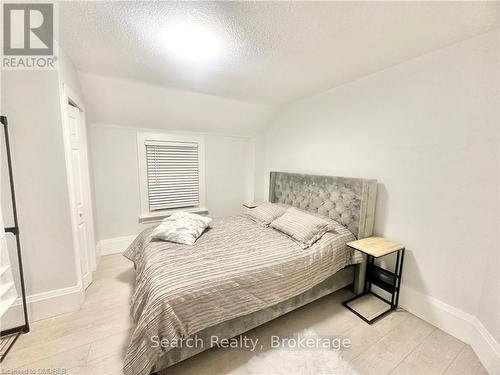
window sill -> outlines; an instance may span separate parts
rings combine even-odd
[[[159,222],[165,218],[176,212],[186,212],[200,214],[208,214],[208,209],[204,207],[194,207],[196,208],[182,209],[175,209],[154,213],[150,213],[140,214],[138,222],[144,224],[155,223]]]

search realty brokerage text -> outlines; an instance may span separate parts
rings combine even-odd
[[[264,346],[259,343],[259,338],[252,338],[242,335],[230,339],[217,336],[210,336],[207,340],[195,335],[184,339],[168,339],[157,336],[152,336],[150,340],[152,348],[172,349],[173,348],[197,348],[214,347],[228,349],[246,349],[254,352],[256,349],[263,350]],[[333,337],[320,337],[315,335],[299,334],[291,337],[282,337],[271,335],[269,339],[270,348],[274,349],[278,348],[295,349],[325,349],[336,350],[347,349],[351,347],[351,342],[349,338]]]

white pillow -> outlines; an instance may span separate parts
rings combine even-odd
[[[208,226],[212,220],[211,218],[195,214],[184,212],[177,212],[164,219],[152,232],[152,238],[178,243],[189,245],[193,245],[198,238]]]

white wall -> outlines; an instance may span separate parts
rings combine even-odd
[[[85,73],[79,73],[80,80],[88,112],[88,123],[118,124],[123,126],[160,129],[238,134],[248,135],[268,122],[275,110],[274,106],[221,97],[142,83],[134,81],[108,77]]]
[[[63,49],[58,47],[58,61],[57,70],[59,74],[60,83],[63,84],[68,85],[75,94],[80,98],[82,98],[82,94],[80,82],[78,74],[76,69],[71,60],[67,55]]]
[[[254,144],[251,135],[269,121],[276,109],[272,106],[157,86],[128,80],[106,77],[80,72],[79,77],[86,106],[89,123],[93,124],[90,131],[90,150],[95,192],[97,237],[102,240],[135,235],[145,228],[145,224],[139,224],[140,203],[138,174],[136,133],[140,130],[171,132],[193,132],[205,135],[206,160],[206,203],[211,215],[218,216],[239,213],[243,202],[253,198],[254,180]]]
[[[98,236],[100,240],[139,234],[147,225],[138,223],[140,212],[140,198],[136,133],[141,129],[103,125],[92,125],[91,130],[90,147],[94,174],[97,227]],[[236,214],[241,211],[241,204],[253,196],[253,176],[253,141],[250,137],[203,134],[205,142],[206,205],[211,216],[220,216]],[[164,128],[158,132],[165,132]]]
[[[63,137],[63,113],[62,85],[67,85],[81,98],[81,93],[77,73],[72,63],[63,50],[58,49],[58,69],[49,71],[33,71],[23,70],[2,72],[1,91],[1,112],[9,118],[18,210],[29,317],[31,322],[78,309],[82,300],[82,288],[76,267],[79,261],[75,253],[72,235],[71,218]],[[2,211],[8,224],[12,223],[12,210],[8,189],[6,164],[2,162]],[[20,323],[20,300],[2,319],[2,324],[9,326]],[[14,272],[19,291],[19,282],[15,241],[13,237],[9,236],[9,250],[14,264]]]
[[[375,232],[406,244],[408,249],[403,278],[402,303],[414,309],[414,303],[407,296],[430,296],[466,314],[476,315],[498,343],[500,322],[498,266],[499,238],[499,94],[498,33],[491,32],[420,57],[318,95],[289,104],[281,109],[272,124],[259,138],[257,146],[256,194],[261,199],[267,196],[268,171],[275,170],[371,178],[379,180],[376,215]]]
[[[3,71],[2,76],[1,112],[9,118],[13,163],[24,264],[27,294],[31,295],[77,285],[70,218],[69,199],[62,132],[62,124],[57,71]],[[6,189],[7,185],[2,184],[2,206],[10,207],[7,202],[10,197]],[[11,211],[3,213],[5,221],[10,222]],[[5,181],[7,176],[3,175],[1,180]],[[10,246],[10,250],[14,251],[16,247]]]

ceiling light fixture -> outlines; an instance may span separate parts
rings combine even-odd
[[[188,23],[182,23],[173,25],[167,29],[166,38],[167,47],[176,55],[184,59],[195,62],[203,62],[211,59],[216,55],[220,48],[220,44],[215,34],[199,26]]]

